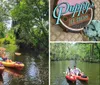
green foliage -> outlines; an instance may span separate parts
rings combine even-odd
[[[4,9],[2,2],[1,4],[1,0],[0,1],[0,22],[5,21],[3,20],[7,20],[7,13],[5,11],[5,7]]]
[[[50,55],[51,53],[51,59],[54,60],[62,60],[67,58],[67,51],[66,53],[67,49],[66,51],[67,47],[66,49],[66,44],[61,43],[63,44],[60,43],[58,44],[51,44],[50,48],[51,52]]]
[[[18,46],[17,45],[9,44],[8,45],[4,45],[4,47],[7,49],[5,50],[11,53],[14,53],[18,48]]]
[[[0,38],[0,45],[2,45],[5,39],[6,38]]]
[[[15,45],[16,44],[16,40],[13,30],[10,30],[5,32],[6,29],[4,29],[1,31],[1,35],[3,33],[4,36],[0,38],[0,45],[4,44],[5,45],[10,44]]]
[[[41,46],[43,47],[41,48],[47,48],[48,46],[48,9],[49,11],[48,6],[48,1],[46,0],[36,0],[38,1],[32,0],[20,0],[22,1],[18,1],[18,2],[11,11],[10,13],[13,21],[13,29],[15,33],[15,35],[18,41],[26,41],[22,43],[28,44],[32,44],[32,45],[37,47],[38,46],[42,47]]]
[[[5,33],[6,30],[6,27],[4,23],[0,22],[0,38],[4,38],[5,36],[6,31]]]
[[[5,39],[3,43],[3,44],[7,45],[5,44],[12,44],[12,45],[16,44],[16,40],[14,34],[10,32],[7,33],[9,34],[7,34]]]
[[[11,32],[11,30],[8,31],[8,29],[6,25],[7,19],[8,21],[10,16],[8,16],[9,14],[8,9],[10,8],[7,6],[11,6],[6,2],[8,1],[0,0],[0,45],[7,44],[15,44],[15,39],[14,32]]]
[[[48,47],[48,29],[49,31],[48,15],[49,11],[48,0],[36,0],[38,1],[34,0],[0,0],[0,45],[13,45],[17,44],[21,46],[22,45],[24,44],[25,46],[36,49],[36,48],[41,50],[42,48],[45,51],[47,51]],[[6,25],[9,20],[13,21],[12,22],[12,27],[8,29]]]
[[[100,20],[92,20],[92,21],[86,28],[85,30],[84,28],[85,35],[87,35],[88,36],[90,40],[99,41],[100,39]]]
[[[77,60],[77,59],[91,62],[99,62],[100,60],[99,61],[100,55],[99,51],[100,53],[100,47],[99,49],[100,44],[98,43],[99,44],[93,43],[88,44],[90,43],[85,44],[87,43],[65,43],[67,44],[63,43],[51,43],[50,49],[50,53],[51,55],[50,56],[51,60],[67,60],[65,59],[69,60],[67,59],[73,59]]]

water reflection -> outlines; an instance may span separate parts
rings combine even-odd
[[[67,79],[64,78],[64,76],[60,77],[57,77],[54,83],[53,81],[51,85],[88,85],[88,83],[77,80],[75,81],[77,82],[73,83],[72,82],[67,80]]]
[[[3,78],[1,73],[0,76],[0,85],[3,85]]]
[[[21,78],[25,77],[21,74],[21,72],[17,70],[12,68],[8,68],[6,67],[4,71],[3,76],[7,74],[6,73],[13,76],[13,77],[17,77]]]
[[[18,70],[9,68],[5,68],[5,69],[2,75],[2,81],[1,79],[0,83],[4,83],[2,84],[5,85],[48,85],[48,60],[44,59],[43,60],[35,57],[37,57],[37,56],[36,54],[23,52],[23,54],[21,51],[22,55],[20,56],[13,56],[13,60],[21,62],[23,62],[25,65],[24,69],[20,71]],[[1,85],[3,85],[1,84],[0,84]]]
[[[39,76],[39,71],[38,67],[37,67],[35,62],[31,62],[33,63],[29,66],[28,71],[29,72],[27,72],[30,77],[34,78],[38,76]]]
[[[100,81],[100,73],[99,68],[100,70],[100,65],[96,63],[92,63],[80,62],[77,61],[77,67],[81,69],[89,78],[89,79],[88,83],[77,80],[75,83],[73,83],[66,81],[65,75],[66,76],[65,72],[67,67],[69,66],[73,68],[73,67],[75,64],[75,62],[73,61],[51,61],[51,70],[50,68],[51,72],[51,76],[50,79],[51,85],[99,85],[100,84],[99,79]],[[92,68],[95,67],[95,69]]]

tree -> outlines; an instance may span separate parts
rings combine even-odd
[[[47,18],[48,14],[48,1],[46,0],[36,0],[38,1],[32,0],[20,0],[22,1],[17,0],[17,4],[13,7],[15,8],[11,10],[11,15],[13,22],[13,29],[15,33],[17,40],[22,41],[20,40],[24,41],[26,41],[22,43],[28,44],[32,44],[34,46],[43,46],[44,48],[46,47],[47,49],[48,45],[47,42],[48,44],[48,16]]]
[[[67,60],[65,59],[70,60],[68,59],[81,60],[91,62],[100,62],[100,47],[99,49],[100,43],[51,43],[50,48],[51,60]]]

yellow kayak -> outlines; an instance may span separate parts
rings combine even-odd
[[[6,67],[14,67],[16,65],[13,65],[17,62],[8,62],[2,61],[2,64]]]
[[[19,70],[22,70],[24,66],[24,64],[19,62],[15,62],[11,61],[13,62],[2,61],[2,64],[6,67],[11,67],[15,68]]]
[[[17,53],[16,51],[15,55],[20,56],[21,54],[22,53]]]

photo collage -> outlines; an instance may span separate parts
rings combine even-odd
[[[51,0],[50,3],[50,72],[50,84],[48,85],[100,85],[100,41],[100,31],[99,33],[100,27],[100,1],[94,0]]]
[[[0,85],[100,85],[100,0],[0,0]]]

